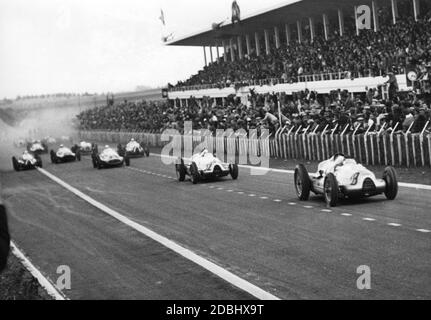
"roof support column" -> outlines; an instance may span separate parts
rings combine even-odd
[[[289,44],[291,40],[291,32],[290,27],[287,23],[285,26],[285,27],[286,43]]]
[[[211,63],[215,62],[213,60],[213,54],[212,50],[213,52],[212,48],[213,50],[212,46],[209,46],[210,54],[210,59]]]
[[[343,13],[341,9],[338,9],[338,14],[339,26],[339,30],[340,36],[343,36],[344,34],[344,17]]]
[[[231,61],[234,62],[235,60],[234,48],[233,41],[234,43],[233,38],[231,38],[230,41],[229,50],[230,48]]]
[[[250,36],[248,33],[246,36],[246,43],[247,55],[250,56],[251,54],[251,43]]]
[[[420,14],[420,5],[419,0],[413,0],[413,8],[415,21],[418,21],[418,18]]]
[[[243,52],[242,41],[242,37],[240,36],[237,37],[238,47],[238,51],[239,59],[241,60],[243,57]]]
[[[328,40],[329,36],[329,22],[327,14],[323,14],[322,16],[323,18],[323,22],[324,34],[325,40]]]
[[[391,0],[392,15],[393,19],[393,24],[396,24],[397,19],[399,15],[398,16],[398,11],[397,0]]]
[[[374,0],[372,2],[373,20],[374,27],[374,31],[377,32],[379,31],[379,27],[378,10],[378,6],[376,1]]]
[[[297,21],[297,26],[298,38],[298,42],[301,43],[302,43],[302,26],[300,21]]]
[[[267,29],[265,29],[264,32],[265,44],[266,54],[269,55],[270,53],[270,49],[269,34]]]
[[[216,50],[217,58],[217,62],[221,61],[220,60],[219,46],[217,43]]]
[[[208,65],[207,62],[206,48],[207,47],[203,46],[204,58],[204,62],[206,67]]]
[[[315,28],[314,19],[311,17],[309,17],[309,22],[310,32],[311,42],[314,42],[315,34]]]
[[[276,49],[279,49],[280,47],[279,29],[276,25],[274,28],[275,43]]]
[[[357,15],[357,8],[359,7],[355,6],[354,7],[354,13],[355,21],[356,35],[359,36],[359,27]]]
[[[225,40],[222,40],[222,44],[224,52],[224,62],[227,62],[228,60],[228,55],[227,57],[228,52],[227,47]]]
[[[255,34],[255,39],[256,51],[256,55],[259,56],[260,56],[260,46],[259,35],[256,31]]]

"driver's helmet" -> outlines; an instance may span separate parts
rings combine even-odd
[[[64,145],[62,144],[60,144],[60,148],[64,148]]]
[[[23,155],[28,155],[29,154],[28,150],[24,150]]]
[[[106,146],[103,148],[108,149],[110,148],[109,145],[104,145]]]
[[[345,156],[341,154],[336,154],[334,157],[333,162],[334,160],[334,166],[339,166],[343,164],[345,159]]]
[[[135,141],[134,138],[131,138],[130,142],[134,142]]]

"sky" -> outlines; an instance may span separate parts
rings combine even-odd
[[[83,93],[87,92],[98,93],[109,92],[132,91],[138,86],[160,87],[180,80],[184,80],[202,68],[204,64],[203,51],[202,47],[183,47],[165,46],[162,41],[162,36],[172,32],[176,38],[210,28],[213,22],[218,22],[231,17],[231,0],[0,0],[0,98],[14,98],[18,95],[28,95],[67,92]],[[285,2],[287,0],[237,0],[240,7],[242,16]],[[164,12],[166,25],[164,28],[159,18],[161,8]]]

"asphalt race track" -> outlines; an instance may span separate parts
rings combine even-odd
[[[54,165],[44,155],[44,169],[94,199],[143,226],[175,242],[273,295],[282,299],[418,299],[431,298],[431,232],[431,191],[401,187],[396,201],[387,201],[383,195],[353,203],[343,201],[336,207],[328,210],[320,197],[312,196],[308,202],[299,202],[294,191],[292,174],[279,172],[270,172],[263,176],[252,176],[249,169],[241,168],[239,178],[236,182],[228,178],[193,185],[190,181],[177,182],[173,166],[164,165],[159,156],[131,160],[131,167],[101,170],[93,169],[88,156],[80,162]],[[9,169],[1,174],[4,199],[9,209],[12,238],[15,242],[44,274],[55,283],[57,266],[68,265],[72,272],[72,287],[62,292],[71,299],[253,299],[251,295],[115,219],[81,199],[37,171],[15,172]],[[355,284],[359,276],[356,271],[362,264],[371,268],[371,290],[359,290]]]

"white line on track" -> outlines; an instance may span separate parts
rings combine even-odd
[[[241,278],[225,269],[187,249],[179,245],[173,241],[153,231],[135,222],[97,201],[68,184],[54,175],[43,169],[38,168],[39,172],[85,201],[114,218],[139,232],[173,251],[207,270],[235,286],[257,298],[263,300],[279,300],[279,298],[249,282]]]
[[[266,172],[285,173],[290,174],[294,174],[294,170],[278,169],[263,167],[257,167],[245,165],[239,165],[239,167],[262,171]],[[399,182],[398,184],[400,187],[416,189],[427,190],[431,191],[431,185],[418,184],[412,183]],[[167,155],[163,155],[151,153],[150,155],[152,156],[164,158],[176,159],[176,157],[171,156]]]
[[[279,203],[283,201],[279,199],[274,199],[273,201]]]
[[[267,200],[269,198],[265,196],[261,196],[260,199],[265,200]]]
[[[403,226],[401,224],[395,223],[388,223],[388,226],[397,227]]]
[[[352,214],[346,213],[341,213],[342,217],[343,216],[349,217],[353,215]]]
[[[369,221],[372,222],[377,220],[373,218],[371,218],[365,217],[367,218],[363,218],[361,219],[365,221]]]
[[[56,287],[38,270],[24,254],[15,244],[13,241],[11,243],[12,253],[21,261],[24,266],[38,281],[41,286],[46,290],[48,294],[56,300],[64,300],[66,299],[64,295],[58,291]]]
[[[323,209],[320,211],[330,213],[333,211],[329,209]]]
[[[423,233],[431,233],[431,230],[425,229],[416,229],[416,231]]]

